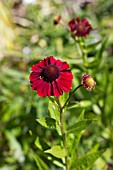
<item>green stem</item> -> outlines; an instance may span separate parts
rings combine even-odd
[[[80,84],[80,85],[76,87],[70,95],[68,99],[66,101],[63,107],[61,108],[64,109],[71,98],[73,94],[74,94],[77,89],[83,86],[83,84]]]
[[[58,98],[57,102],[59,106],[60,110],[60,117],[61,129],[62,137],[63,141],[64,149],[67,151],[67,146],[66,135],[64,125],[64,110],[62,106],[61,105],[59,98]],[[67,152],[67,156],[65,158],[66,170],[69,170],[69,163],[68,156],[68,152]]]
[[[82,55],[83,61],[84,62],[84,66],[87,66],[87,57],[86,46],[85,42],[83,38],[79,39],[81,38],[77,39],[75,38],[77,37],[73,37],[76,43],[77,47],[80,52],[80,55]]]
[[[85,42],[83,40],[80,42],[79,41],[79,45],[82,52],[82,55],[85,67],[87,64],[87,56]]]
[[[62,137],[63,141],[64,149],[67,151],[67,145],[66,136],[64,124],[64,109],[72,96],[77,89],[82,86],[84,85],[80,84],[79,86],[75,88],[69,97],[66,101],[63,107],[61,104],[59,98],[57,98],[57,104],[59,105],[60,111],[60,119],[61,129]],[[69,170],[69,163],[68,152],[67,152],[67,156],[65,158],[66,170]]]

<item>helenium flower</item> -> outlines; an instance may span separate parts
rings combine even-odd
[[[86,18],[83,18],[81,22],[80,18],[72,18],[74,19],[70,20],[68,24],[69,24],[70,29],[74,36],[77,36],[86,37],[86,35],[88,35],[92,29],[91,25],[90,24],[87,20]]]
[[[29,78],[30,78],[30,81],[32,89],[37,91],[37,94],[41,97],[50,96],[54,96],[58,97],[64,93],[62,92],[69,92],[72,86],[72,82],[73,76],[70,70],[69,69],[69,64],[66,62],[62,62],[62,61],[58,59],[57,60],[52,56],[50,56],[48,57],[36,64],[32,66],[31,71],[32,69],[32,71]]]

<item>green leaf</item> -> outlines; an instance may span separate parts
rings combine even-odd
[[[85,110],[83,109],[79,117],[78,116],[77,122],[81,121],[85,118],[84,117]]]
[[[67,137],[68,145],[68,149],[70,154],[72,155],[73,153],[73,151],[74,153],[78,145],[81,135],[81,133],[77,133],[71,134],[68,133]],[[78,119],[77,122],[82,121],[84,117],[84,110],[83,110]],[[73,150],[73,148],[74,148],[74,149]]]
[[[43,126],[47,128],[54,129],[56,129],[56,127],[58,124],[58,123],[55,119],[47,117],[42,117],[44,118],[36,119],[36,121],[37,121]]]
[[[75,103],[68,104],[67,108],[68,106],[68,109],[76,108],[80,107],[80,103],[79,102],[75,102]]]
[[[9,143],[10,151],[13,155],[12,155],[14,159],[16,159],[18,162],[23,163],[25,159],[22,149],[20,144],[15,137],[12,132],[8,131],[6,131],[5,134],[7,139]]]
[[[107,38],[106,36],[102,42],[101,47],[98,52],[96,56],[96,59],[98,59],[102,58],[102,55],[105,48],[106,44],[108,40],[108,36]]]
[[[62,158],[66,156],[67,154],[65,150],[60,147],[62,146],[57,145],[55,146],[54,146],[50,149],[45,151],[45,153],[49,153],[58,158]]]
[[[93,51],[95,47],[96,49],[97,45],[98,45],[102,42],[101,41],[97,41],[99,42],[96,42],[92,44],[87,45],[87,51],[88,53],[92,51],[92,49]]]
[[[47,166],[43,160],[37,155],[39,154],[37,154],[32,151],[31,152],[31,153],[39,169],[40,170],[49,170],[48,166]]]
[[[82,134],[80,131],[79,133],[69,134],[68,135],[68,148],[71,159],[70,160],[70,166],[69,164],[70,168],[73,163],[74,162],[75,162],[78,157],[77,152],[77,148]],[[84,118],[84,114],[85,110],[83,110],[80,115],[77,121],[78,122],[82,121]]]
[[[69,127],[68,126],[67,133],[78,132],[79,132],[87,128],[92,122],[96,121],[96,119],[87,119],[80,121],[76,123]]]
[[[73,163],[74,162],[75,162],[78,157],[78,155],[77,148],[82,134],[80,131],[80,133],[72,134],[68,134],[68,147],[71,147],[69,148],[68,148],[68,152],[70,156],[70,163],[69,161],[70,167]]]
[[[54,96],[48,96],[48,97],[52,103],[55,103],[55,99]]]
[[[56,119],[54,120],[60,121],[60,117],[59,108],[57,104],[57,103],[54,102],[54,104],[50,99],[49,101],[48,108],[51,118]]]
[[[36,121],[46,128],[52,129],[56,129],[58,132],[60,136],[61,134],[61,130],[60,129],[59,122],[52,118],[46,117],[42,117],[44,118],[36,119]]]
[[[35,143],[36,147],[43,151],[49,149],[50,147],[47,143],[47,142],[42,139],[38,137],[37,137],[35,141]]]
[[[81,100],[83,101],[72,103],[74,104],[68,105],[68,107],[69,109],[74,108],[80,108],[81,107],[82,108],[91,107],[92,103],[91,101],[87,100]]]
[[[62,106],[64,105],[69,96],[69,93],[63,93],[63,95],[61,95],[59,99]]]
[[[83,157],[82,157],[74,162],[71,168],[73,170],[87,170],[85,169],[91,168],[91,167],[96,160],[100,157],[105,150],[100,150],[102,151],[97,151],[97,152],[86,155]]]
[[[65,169],[65,165],[59,161],[55,160],[53,160],[53,164],[63,169]],[[56,157],[56,159],[57,159],[57,158]],[[59,169],[59,168],[58,167],[58,169]]]
[[[87,151],[87,155],[88,155],[97,151],[100,145],[98,142],[88,153]]]

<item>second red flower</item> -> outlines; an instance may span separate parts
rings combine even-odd
[[[70,22],[69,20],[69,23],[68,23],[72,33],[75,35],[73,36],[81,36],[86,37],[86,35],[88,35],[92,29],[91,25],[90,24],[87,20],[86,18],[83,18],[81,22],[80,18],[75,18],[77,19],[73,18]]]

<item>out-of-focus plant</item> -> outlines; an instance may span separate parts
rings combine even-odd
[[[47,150],[51,151],[52,146],[60,145],[63,149],[63,143],[60,143],[62,140],[55,129],[43,128],[35,119],[44,120],[40,118],[51,116],[55,111],[59,112],[57,103],[50,101],[48,107],[48,97],[40,98],[36,93],[31,90],[29,80],[30,67],[34,64],[42,60],[47,56],[54,55],[56,60],[66,61],[70,66],[73,76],[73,84],[72,89],[75,89],[81,82],[81,77],[83,74],[90,74],[96,82],[96,86],[94,90],[88,91],[81,87],[73,94],[68,102],[67,108],[64,115],[64,129],[81,120],[83,115],[85,120],[94,118],[96,120],[86,128],[88,129],[82,131],[82,135],[76,136],[80,133],[69,134],[68,141],[70,141],[67,149],[70,155],[78,154],[73,160],[79,157],[80,165],[83,161],[82,157],[87,153],[90,155],[97,151],[104,148],[108,148],[102,156],[93,165],[91,169],[98,170],[102,169],[109,170],[113,165],[113,153],[112,149],[113,141],[113,116],[112,112],[113,108],[112,102],[113,96],[113,89],[112,85],[113,73],[113,53],[112,8],[113,4],[112,0],[107,1],[103,0],[87,1],[83,0],[69,1],[44,1],[46,0],[38,1],[36,0],[34,4],[26,4],[25,1],[19,0],[1,0],[2,8],[0,11],[3,11],[1,15],[4,13],[10,23],[10,27],[2,24],[0,31],[3,34],[7,27],[12,31],[8,34],[9,40],[8,45],[0,45],[0,69],[1,73],[0,78],[0,129],[0,169],[10,169],[12,170],[23,169],[27,170],[32,169],[63,169],[65,164],[64,158],[58,158],[54,155],[43,152]],[[93,29],[86,38],[70,36],[68,21],[79,16],[81,18],[87,18]],[[55,26],[53,24],[53,17],[60,14],[62,17],[56,17],[60,23]],[[63,96],[60,97],[61,103],[66,102],[67,95],[63,92]],[[1,37],[6,41],[5,35]],[[74,139],[75,135],[75,144],[72,142]],[[74,146],[77,146],[75,153]],[[68,94],[72,95],[72,90]],[[82,113],[81,117],[78,116]]]
[[[59,144],[54,145],[50,148],[46,150],[41,150],[50,154],[56,158],[60,159],[56,165],[59,166],[66,170],[75,169],[77,170],[82,169],[89,169],[98,157],[100,157],[104,150],[98,151],[99,144],[92,149],[84,156],[79,158],[78,151],[78,144],[82,134],[82,131],[86,129],[95,119],[92,118],[88,119],[84,119],[84,110],[80,115],[77,121],[72,124],[68,125],[65,114],[68,107],[71,108],[72,106],[69,102],[72,96],[78,88],[82,87],[82,86],[89,90],[94,89],[96,83],[92,77],[88,74],[84,74],[81,79],[81,84],[74,88],[74,89],[69,96],[68,92],[72,86],[72,82],[73,76],[70,70],[69,71],[69,66],[67,62],[63,62],[59,59],[57,60],[52,56],[46,58],[38,63],[32,66],[32,71],[30,75],[30,81],[32,89],[37,91],[37,94],[41,97],[48,96],[50,100],[49,103],[49,107],[50,117],[43,117],[37,120],[40,124],[46,128],[52,129],[56,129],[59,135],[57,138]],[[88,70],[89,62],[87,56],[88,56],[87,47],[85,43],[85,39],[87,35],[91,32],[92,28],[90,24],[86,18],[81,19],[79,18],[73,19],[69,23],[70,31],[75,41],[79,48],[80,54],[82,55],[83,69],[89,72]],[[60,24],[68,30],[60,15],[54,18],[54,25]],[[42,146],[39,142],[39,137],[36,141],[36,145],[40,150],[40,144],[42,148]],[[37,163],[38,169],[42,169],[46,166],[41,164]],[[73,106],[76,109],[77,103],[74,103]],[[38,160],[35,155],[36,162],[40,162]],[[95,46],[95,43],[90,45]],[[63,92],[67,92],[64,95]],[[47,166],[46,169],[50,169]]]
[[[11,14],[9,10],[8,5],[2,1],[0,3],[0,14],[1,18],[0,25],[0,38],[1,42],[2,42],[0,46],[0,50],[7,49],[13,49],[14,45],[13,47],[13,42],[15,38],[16,34],[14,30],[14,29],[13,25],[11,21],[12,21],[11,16]]]

